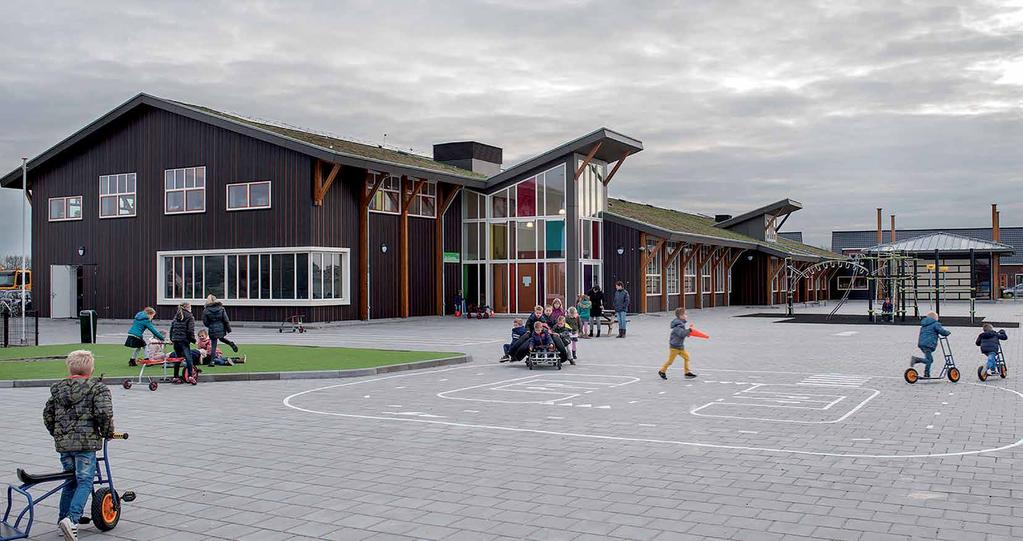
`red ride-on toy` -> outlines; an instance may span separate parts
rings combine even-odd
[[[279,328],[279,333],[289,332],[290,333],[302,333],[306,332],[304,325],[304,315],[292,315],[282,322]]]

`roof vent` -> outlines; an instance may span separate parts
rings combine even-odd
[[[718,223],[723,222],[729,220],[733,217],[732,215],[724,214],[716,214],[714,218],[715,223]]]
[[[472,141],[435,144],[433,148],[433,157],[435,161],[490,176],[500,173],[503,160],[503,152],[501,148]]]

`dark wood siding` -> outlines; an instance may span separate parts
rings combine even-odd
[[[462,192],[458,193],[444,217],[444,251],[461,253],[462,235]],[[458,290],[462,288],[462,267],[460,263],[445,263],[444,268],[444,302],[446,314],[454,314],[454,309],[453,299]]]
[[[759,253],[750,253],[752,260],[746,255],[741,256],[732,269],[733,285],[731,300],[731,305],[766,305],[769,297],[767,278],[767,266],[769,256]]]
[[[84,303],[104,317],[128,318],[144,306],[156,304],[156,251],[169,250],[305,246],[310,244],[311,160],[302,154],[160,110],[144,107],[123,117],[33,172],[33,256],[36,270],[34,288],[41,315],[49,316],[50,264],[86,265]],[[207,166],[206,213],[168,216],[163,213],[163,175],[166,168]],[[98,219],[98,187],[100,174],[137,173],[136,218]],[[269,179],[272,183],[272,210],[226,212],[226,183]],[[83,220],[50,224],[47,214],[47,198],[70,195],[83,195]],[[280,319],[296,310],[283,307],[233,307],[230,312],[235,319]],[[158,307],[160,317],[169,317],[174,307]],[[85,257],[77,256],[78,247],[85,247]]]
[[[370,319],[378,319],[399,317],[399,246],[399,216],[395,215],[371,212],[369,219],[370,283]],[[386,253],[381,249],[384,244],[388,247]]]
[[[645,294],[645,288],[640,276],[640,235],[638,231],[629,227],[605,220],[604,225],[603,254],[604,268],[603,272],[604,284],[603,288],[608,297],[607,308],[611,308],[610,299],[616,281],[621,280],[630,292],[632,299],[632,309],[637,310],[639,306],[638,295]],[[622,255],[617,254],[618,247],[622,247],[625,251]]]
[[[410,316],[436,315],[435,301],[436,279],[435,250],[435,220],[430,218],[410,217],[408,221],[409,235],[409,246],[410,286],[409,290],[410,308]]]
[[[326,194],[322,206],[314,206],[310,197],[308,209],[311,220],[311,243],[317,246],[350,248],[350,270],[349,285],[351,297],[351,304],[343,306],[322,306],[309,309],[314,321],[332,321],[357,319],[359,302],[359,265],[358,220],[360,190],[364,189],[366,170],[345,166],[341,171],[338,178]],[[323,169],[325,176],[329,170],[325,165]]]
[[[661,305],[662,300],[660,294],[655,296],[647,296],[647,312],[651,313],[656,312],[664,311]],[[634,307],[637,311],[639,307],[638,303],[634,302],[636,306]]]

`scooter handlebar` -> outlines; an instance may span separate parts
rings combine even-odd
[[[115,439],[126,440],[129,438],[129,434],[125,432],[121,433],[115,432],[115,433],[111,435],[109,439]]]

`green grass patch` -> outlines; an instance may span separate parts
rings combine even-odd
[[[452,356],[456,353],[279,345],[244,345],[237,355],[245,354],[246,363],[232,366],[203,367],[204,372],[210,373],[282,372],[353,369],[375,367],[438,359]],[[112,344],[70,344],[27,347],[0,348],[0,380],[49,379],[65,377],[66,373],[63,357],[73,350],[84,349],[91,350],[96,358],[96,375],[117,376],[137,375],[139,369],[127,365],[131,350],[122,345]],[[154,375],[161,373],[161,366],[147,367],[147,373]],[[54,360],[30,360],[52,356],[62,357]],[[221,348],[226,354],[231,354],[229,348]]]

